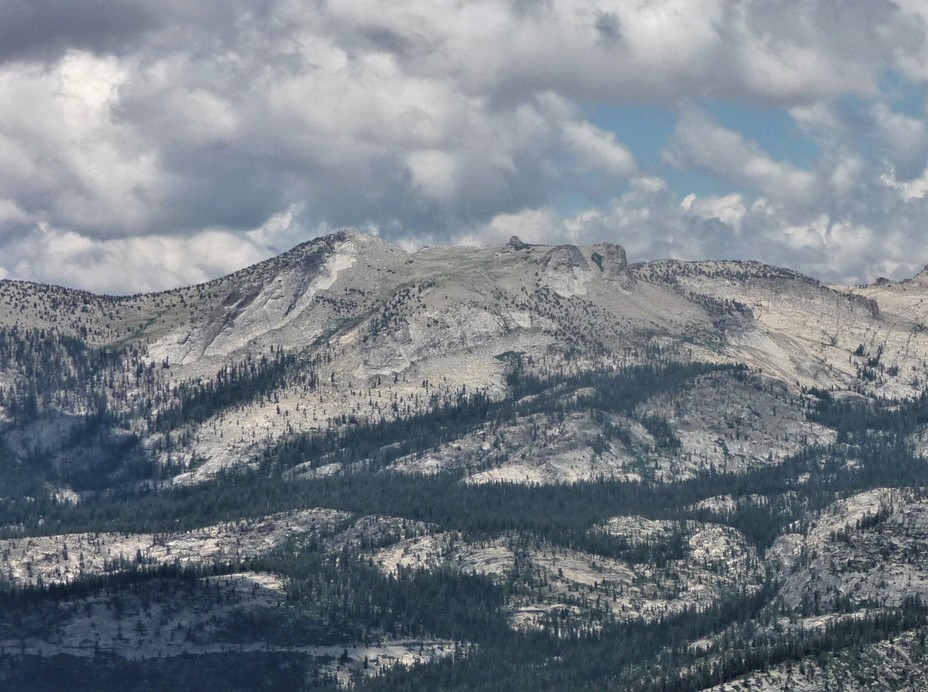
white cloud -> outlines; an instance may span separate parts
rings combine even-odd
[[[909,202],[915,200],[928,199],[928,167],[926,167],[920,176],[910,180],[898,181],[892,171],[882,177],[883,182],[889,187],[897,191],[905,202]]]
[[[861,284],[882,275],[904,278],[911,276],[925,264],[924,256],[912,250],[924,244],[924,221],[928,216],[928,196],[915,203],[903,201],[902,189],[894,191],[895,207],[891,212],[892,230],[877,228],[851,216],[817,210],[797,211],[764,197],[750,199],[739,193],[719,196],[690,194],[681,199],[659,185],[637,186],[605,205],[571,216],[560,216],[548,208],[526,209],[517,214],[501,216],[457,239],[470,244],[500,243],[513,233],[533,242],[568,242],[587,244],[607,240],[625,245],[631,261],[663,257],[683,259],[759,259],[771,264],[790,267],[825,280]]]
[[[724,250],[804,267],[820,265],[790,250],[790,229],[813,228],[818,217],[870,232],[870,259],[838,256],[835,272],[866,273],[876,262],[903,262],[903,254],[882,238],[924,247],[922,180],[926,142],[926,120],[900,111],[883,98],[881,80],[891,71],[913,87],[924,87],[927,13],[918,0],[829,2],[773,3],[756,0],[551,0],[531,4],[521,0],[342,0],[309,4],[285,0],[192,3],[139,1],[124,12],[87,0],[78,11],[61,2],[58,11],[94,18],[72,26],[64,14],[53,17],[0,7],[0,233],[0,263],[8,274],[124,291],[130,287],[108,269],[127,261],[147,287],[194,280],[278,250],[310,234],[349,225],[376,230],[388,239],[499,239],[515,233],[536,240],[624,237],[635,257],[715,255]],[[649,104],[684,108],[668,150],[676,165],[708,174],[728,187],[715,197],[692,198],[685,210],[660,171],[634,158],[634,147],[586,116],[589,104]],[[823,152],[814,168],[805,169],[710,120],[697,106],[708,99],[786,109]],[[563,199],[591,199],[591,209],[566,217],[557,207]],[[858,235],[833,230],[820,247],[844,238],[849,244]],[[841,109],[848,95],[865,104],[856,115]]]
[[[11,196],[23,211],[34,216],[46,216],[81,230],[104,229],[114,234],[134,232],[145,226],[150,209],[146,197],[155,197],[159,174],[154,151],[136,138],[133,128],[120,122],[117,114],[118,92],[126,77],[126,72],[115,58],[94,56],[84,52],[69,52],[50,70],[14,65],[0,66],[0,112],[4,113],[0,135],[5,153],[0,155],[0,196]]]
[[[406,162],[412,176],[413,189],[420,190],[429,197],[438,201],[448,201],[453,198],[457,190],[457,167],[455,159],[450,153],[436,150],[412,151],[406,158]]]
[[[460,234],[455,237],[456,244],[482,246],[506,243],[511,236],[518,236],[523,242],[547,244],[559,242],[565,231],[564,219],[549,207],[523,209],[516,213],[499,214],[481,227]]]
[[[564,125],[563,135],[568,147],[576,153],[583,165],[589,168],[602,171],[618,177],[625,177],[630,175],[637,169],[634,157],[626,147],[616,141],[615,135],[610,132],[606,132],[586,122],[569,122]]]
[[[870,109],[877,135],[885,143],[889,159],[895,170],[903,177],[913,177],[921,173],[928,159],[928,123],[923,119],[918,119],[893,111],[884,103],[877,103]]]
[[[787,162],[774,160],[766,153],[739,133],[719,126],[703,113],[691,107],[682,111],[670,146],[665,155],[672,164],[681,168],[696,168],[706,171],[719,178],[732,184],[750,184],[766,195],[778,200],[795,204],[807,205],[813,203],[819,192],[815,177],[811,172],[800,169]]]
[[[0,199],[0,223],[27,223],[30,219],[29,215],[20,208],[14,200],[10,199]]]
[[[89,238],[72,231],[56,229],[44,225],[4,249],[0,275],[14,277],[26,276],[42,282],[71,286],[80,286],[88,290],[106,293],[131,293],[157,290],[202,282],[264,259],[268,253],[266,248],[228,231],[207,230],[188,237],[152,235],[110,239]],[[14,264],[7,266],[7,259],[14,259]]]
[[[681,207],[687,213],[707,220],[716,219],[730,227],[736,232],[740,231],[741,223],[747,212],[743,195],[736,193],[723,196],[711,196],[700,198],[691,193],[682,200]]]
[[[880,72],[887,67],[900,69],[917,61],[917,50],[924,45],[925,14],[881,2],[844,3],[839,10],[824,0],[797,5],[753,0],[654,0],[650,2],[558,0],[532,4],[491,0],[385,3],[376,0],[331,3],[332,18],[340,26],[350,23],[377,44],[396,49],[409,72],[456,77],[469,93],[501,93],[530,88],[549,88],[571,97],[612,100],[620,93],[630,98],[672,102],[681,98],[745,96],[765,101],[800,101],[849,93],[872,95],[877,91]]]

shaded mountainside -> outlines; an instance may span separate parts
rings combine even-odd
[[[514,238],[504,247],[403,249],[353,231],[342,231],[213,282],[161,293],[114,297],[20,282],[0,281],[0,679],[11,689],[28,689],[30,679],[54,688],[64,674],[76,689],[116,689],[127,678],[140,686],[324,688],[352,683],[360,689],[764,689],[802,682],[796,689],[894,689],[924,677],[928,538],[924,494],[928,429],[928,281],[881,282],[869,287],[826,286],[794,272],[753,262],[654,262],[631,265],[618,245],[537,247]]]

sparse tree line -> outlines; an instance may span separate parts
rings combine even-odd
[[[168,532],[305,507],[329,507],[359,514],[383,514],[414,520],[479,541],[516,534],[524,541],[566,548],[649,567],[664,567],[686,556],[687,520],[721,521],[743,532],[761,553],[782,531],[806,532],[816,512],[842,497],[876,487],[928,487],[927,464],[913,456],[906,437],[928,422],[928,395],[897,406],[836,402],[827,392],[811,391],[802,397],[808,418],[839,431],[835,445],[808,447],[778,464],[735,475],[706,472],[690,480],[670,483],[610,481],[536,487],[502,484],[471,486],[460,483],[460,472],[428,477],[381,473],[400,456],[420,454],[475,430],[493,431],[523,418],[589,412],[602,423],[613,413],[637,419],[663,448],[674,450],[680,443],[667,419],[635,413],[639,404],[661,394],[672,399],[700,376],[720,370],[714,366],[657,361],[651,366],[550,376],[511,353],[510,396],[499,400],[463,387],[452,396],[435,397],[416,416],[347,422],[326,432],[296,436],[269,447],[259,455],[257,470],[222,475],[213,483],[200,487],[93,494],[76,506],[58,505],[42,494],[42,473],[1,462],[0,522],[8,535],[104,530]],[[916,599],[896,608],[838,622],[821,630],[776,632],[770,623],[782,615],[772,580],[758,593],[733,593],[713,608],[647,623],[621,624],[592,609],[598,622],[568,615],[544,619],[538,632],[518,633],[509,628],[507,607],[513,592],[534,588],[531,572],[516,570],[500,579],[445,570],[402,570],[386,577],[351,551],[331,552],[298,540],[246,565],[285,576],[288,592],[279,610],[239,612],[229,630],[277,642],[350,642],[378,636],[433,636],[472,642],[456,656],[410,670],[394,670],[356,683],[359,689],[477,688],[482,689],[698,689],[785,662],[828,658],[831,653],[927,626],[925,605]],[[179,384],[152,405],[151,425],[166,434],[181,435],[185,425],[271,393],[295,374],[300,359],[277,351],[226,367],[208,381]],[[117,592],[147,580],[182,581],[247,566],[241,564],[185,570],[139,564],[58,587],[7,588],[0,596],[9,612],[33,603],[84,598],[90,592]],[[115,355],[90,352],[45,334],[47,345],[31,356],[15,350],[29,338],[9,337],[5,351],[10,363],[33,357],[32,371],[82,372],[102,383]],[[616,514],[674,521],[675,528],[661,539],[634,543],[597,529]],[[105,398],[87,406],[84,431],[76,427],[74,445],[119,421],[118,409]],[[353,472],[308,481],[288,480],[285,473],[298,464],[320,465],[334,460],[351,467]],[[17,680],[40,664],[35,659],[8,652],[0,658],[0,673]],[[698,501],[724,495],[765,497],[765,502],[740,500],[724,515],[693,507]],[[695,639],[724,631],[724,646],[696,655],[687,646]],[[287,665],[300,666],[303,687],[330,685],[331,680],[312,676],[312,663],[288,658]],[[101,669],[143,675],[144,665],[107,659]],[[629,443],[628,430],[610,423],[600,444]],[[875,529],[888,518],[883,508],[861,519],[860,531]],[[149,367],[122,368],[143,387]],[[302,372],[311,388],[320,386],[315,369]],[[747,377],[743,368],[720,368],[733,378]],[[851,612],[862,604],[846,602],[838,609]],[[177,662],[176,675],[194,675]],[[63,380],[49,377],[47,387],[59,387]],[[41,387],[36,388],[36,410],[41,408]]]

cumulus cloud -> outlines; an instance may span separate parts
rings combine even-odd
[[[870,222],[866,214],[810,208],[798,211],[764,196],[748,197],[741,193],[702,196],[692,193],[681,198],[651,178],[635,179],[631,189],[604,205],[570,216],[560,215],[545,207],[496,217],[483,227],[461,235],[458,241],[469,244],[498,243],[513,233],[532,242],[596,243],[604,240],[624,244],[632,261],[654,257],[685,259],[759,259],[771,264],[792,267],[829,282],[864,283],[881,276],[908,277],[919,271],[926,262],[923,253],[928,215],[928,170],[917,181],[899,182],[888,176],[877,184],[879,189],[871,194],[880,199],[882,226]]]
[[[807,3],[801,8],[787,4],[722,0],[658,0],[651,2],[555,0],[543,3],[481,1],[464,3],[419,1],[384,4],[376,0],[331,3],[332,15],[361,28],[378,46],[395,52],[416,74],[455,75],[468,90],[479,93],[509,94],[537,88],[552,88],[571,97],[613,100],[620,91],[626,98],[668,101],[684,98],[747,96],[761,100],[804,99],[848,93],[875,93],[881,70],[888,64],[898,67],[914,62],[912,51],[923,45],[924,14],[912,2],[903,8],[886,2],[845,2],[839,11],[825,1]]]
[[[614,133],[606,132],[586,122],[569,122],[564,124],[563,135],[567,146],[575,152],[582,164],[594,170],[621,177],[629,176],[637,169],[634,157],[626,147],[616,141]]]
[[[681,208],[688,214],[707,220],[718,220],[738,233],[741,227],[741,223],[747,213],[744,197],[739,193],[735,193],[723,196],[709,196],[701,198],[692,193],[685,197],[681,203]]]
[[[681,114],[669,148],[664,154],[670,162],[679,168],[693,168],[703,170],[730,184],[747,183],[766,195],[793,204],[806,206],[814,201],[818,195],[815,176],[786,162],[774,160],[758,146],[737,132],[719,126],[704,114],[696,110],[686,109]]]
[[[894,111],[884,103],[876,103],[870,111],[876,136],[881,139],[888,158],[897,175],[906,179],[914,178],[922,173],[928,159],[928,122],[924,119],[914,118]]]
[[[205,230],[189,236],[169,236],[153,235],[103,239],[87,237],[73,231],[54,228],[41,224],[31,233],[8,245],[6,251],[17,259],[10,267],[0,266],[0,275],[27,276],[42,282],[81,287],[95,292],[125,294],[161,290],[166,286],[177,286],[203,282],[264,259],[268,254],[268,247],[251,237],[220,230]]]
[[[468,0],[341,0],[334,2],[211,0],[200,2],[14,0],[0,7],[0,274],[116,291],[135,290],[109,268],[132,266],[140,288],[163,288],[229,270],[323,231],[346,226],[374,229],[388,239],[406,242],[478,242],[512,234],[553,241],[602,236],[625,238],[636,257],[716,255],[727,249],[820,272],[796,238],[818,236],[823,244],[858,238],[865,228],[873,248],[883,239],[923,240],[921,183],[927,149],[925,113],[904,112],[891,103],[883,83],[890,72],[911,88],[924,89],[927,18],[922,2],[857,0],[840,5],[818,0],[796,5],[745,0],[580,1]],[[712,177],[727,191],[708,199],[674,187],[662,165],[636,159],[635,142],[588,117],[593,104],[647,104],[678,111],[676,127],[665,148],[672,165]],[[698,105],[708,99],[786,109],[822,153],[814,168],[804,168],[710,119]],[[887,247],[884,254],[844,260],[830,271],[857,276],[899,258]],[[588,200],[588,209],[576,212],[577,200]],[[849,111],[848,98],[864,105]]]

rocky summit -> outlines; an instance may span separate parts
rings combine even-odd
[[[513,237],[501,248],[439,247],[410,251],[347,229],[209,283],[153,294],[109,296],[19,281],[0,282],[0,683],[15,689],[116,689],[128,679],[138,688],[422,689],[847,690],[921,689],[928,684],[928,504],[928,278],[839,287],[759,262],[665,260],[631,264],[618,244],[538,246]]]

